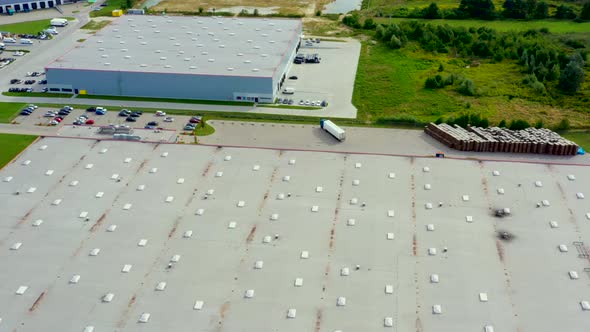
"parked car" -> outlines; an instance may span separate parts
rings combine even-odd
[[[20,43],[23,44],[27,44],[29,45],[34,43],[29,39],[20,39]]]
[[[67,111],[72,111],[74,108],[70,106],[66,106],[68,105],[65,106],[61,109],[69,110]]]
[[[16,43],[16,39],[14,38],[7,37],[3,38],[3,43]]]
[[[173,122],[174,120],[174,118],[172,117],[165,117],[163,121],[166,122]]]
[[[102,107],[96,107],[95,113],[97,114],[95,115],[105,115],[107,111],[107,109]]]
[[[81,115],[77,118],[80,119],[84,119],[84,120],[88,119],[88,116],[84,114]]]
[[[79,120],[81,119],[78,119],[74,121],[73,124],[74,125],[82,125],[86,122]]]
[[[25,52],[20,51],[17,51],[13,52],[13,55],[16,56],[24,56],[25,54]]]
[[[194,116],[188,121],[193,124],[200,123],[202,119],[202,116]]]
[[[27,108],[31,108],[36,109],[38,108],[38,106],[33,104],[29,104],[27,107]]]
[[[22,83],[22,80],[18,79],[14,78],[16,79],[11,79],[10,82],[10,84],[18,84]]]
[[[33,111],[26,110],[24,110],[20,112],[20,115],[27,116],[33,113],[31,112]]]
[[[298,78],[298,76],[292,75],[294,76],[290,76],[289,79],[293,80],[297,80]]]
[[[158,116],[165,116],[166,114],[165,112],[161,111],[156,111],[155,115]]]
[[[157,127],[152,125],[151,125],[147,125],[143,128],[146,129],[154,129]]]
[[[135,122],[138,120],[135,118],[136,117],[130,116],[126,118],[126,121],[129,122]]]
[[[149,126],[158,126],[158,122],[154,121],[151,121],[146,124]]]
[[[92,125],[96,122],[92,119],[89,119],[85,121],[85,124],[88,125]]]
[[[40,80],[38,83],[42,85],[43,85],[47,84],[47,80]]]
[[[130,115],[132,113],[127,109],[123,109],[119,112],[119,116],[124,116],[126,117]]]
[[[184,130],[191,131],[195,130],[196,127],[194,126],[192,126],[188,124],[182,129]]]
[[[65,116],[70,114],[70,112],[65,110],[60,110],[58,113],[58,115],[62,115]]]
[[[88,112],[94,112],[96,111],[96,107],[90,107],[85,110]]]
[[[57,113],[49,112],[46,113],[42,116],[47,117],[53,117],[57,115]]]
[[[55,120],[53,120],[49,122],[50,127],[51,126],[54,126],[58,124],[59,124],[59,122]]]
[[[141,114],[136,112],[132,112],[129,116],[135,118],[136,118],[141,116]]]
[[[31,85],[35,83],[37,81],[35,80],[27,80],[23,83],[26,85]]]

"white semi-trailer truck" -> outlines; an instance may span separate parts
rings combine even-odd
[[[346,137],[345,132],[346,131],[339,127],[331,121],[325,119],[321,119],[320,121],[320,125],[322,129],[323,129],[340,141],[344,141]]]

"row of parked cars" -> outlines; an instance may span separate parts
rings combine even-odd
[[[195,130],[197,125],[202,121],[202,116],[193,116],[189,121],[184,127],[183,130],[189,131],[193,131]]]
[[[64,106],[64,107],[59,110],[60,111],[55,111],[51,110],[44,114],[44,117],[50,117],[54,118],[47,124],[51,126],[55,126],[57,125],[63,121],[67,115],[69,115],[72,110],[73,112],[73,107],[69,106]]]
[[[20,115],[27,116],[31,115],[38,107],[38,106],[33,104],[29,104],[28,106],[21,110]]]

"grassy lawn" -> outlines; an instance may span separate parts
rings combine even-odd
[[[21,103],[0,103],[0,123],[10,123],[21,109],[27,104]],[[2,146],[1,143],[0,146]]]
[[[36,34],[42,31],[50,26],[50,19],[43,19],[45,20],[40,20],[24,22],[17,23],[11,24],[0,25],[0,31],[7,31],[16,34]],[[68,17],[64,17],[69,20],[73,20],[75,18]]]
[[[159,102],[176,103],[198,104],[217,105],[240,106],[251,106],[255,103],[251,102],[225,101],[202,100],[184,99],[153,98],[143,97],[134,97],[112,96],[90,95],[78,95],[77,98],[82,99],[100,99],[111,100],[134,101]]]
[[[95,30],[93,31],[99,30],[111,23],[111,21],[107,20],[98,21],[94,20],[90,20],[88,23],[81,27],[81,29],[90,30]]]
[[[215,129],[207,123],[205,122],[204,121],[205,125],[204,126],[198,125],[194,132],[196,136],[207,136],[213,134],[215,131]]]
[[[2,92],[2,95],[8,96],[25,97],[38,97],[59,98],[69,98],[73,96],[72,94],[60,93],[56,93],[34,92]]]
[[[2,146],[2,149],[0,149],[0,168],[4,167],[10,161],[18,154],[33,142],[37,137],[35,136],[24,135],[6,134],[0,134],[0,146]]]
[[[456,117],[465,113],[478,113],[490,120],[492,125],[503,120],[522,119],[532,123],[542,119],[546,126],[554,126],[564,118],[568,118],[573,128],[587,128],[590,124],[590,115],[585,100],[586,89],[575,97],[562,95],[555,97],[540,95],[522,82],[524,75],[518,65],[508,60],[498,63],[490,63],[482,62],[480,66],[467,68],[462,60],[451,58],[444,54],[427,53],[412,45],[400,50],[393,50],[381,44],[363,43],[353,96],[353,103],[359,110],[358,119],[361,123],[382,125],[409,122],[425,123],[441,118]],[[448,86],[443,89],[431,90],[424,88],[425,79],[437,75],[439,64],[444,64],[445,71],[440,73],[443,77],[452,73],[460,74],[475,81],[478,91],[478,97],[465,96],[458,94],[456,86]]]
[[[479,27],[483,26],[491,28],[501,32],[510,31],[524,31],[532,29],[548,28],[551,33],[572,33],[577,32],[586,33],[590,33],[590,22],[582,23],[577,23],[572,21],[552,20],[533,20],[529,21],[519,20],[497,20],[493,21],[477,20],[446,20],[442,19],[430,20],[419,19],[399,18],[374,18],[379,23],[387,24],[390,23],[398,23],[404,21],[410,21],[415,20],[422,21],[426,21],[431,24],[436,25],[441,25],[446,24],[453,27],[457,27],[461,26],[466,27]]]
[[[572,141],[576,143],[580,146],[585,149],[587,153],[590,153],[590,131],[586,130],[587,131],[570,131],[562,133],[560,133],[563,137]]]

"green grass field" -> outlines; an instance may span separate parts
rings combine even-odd
[[[45,20],[40,20],[24,22],[17,23],[11,24],[0,25],[0,31],[5,31],[17,34],[36,34],[46,29],[50,26],[50,19],[43,19]],[[73,20],[75,18],[69,17],[64,17],[69,20]]]
[[[560,96],[556,99],[538,94],[522,82],[524,75],[518,65],[509,60],[494,64],[483,61],[480,65],[467,68],[462,60],[451,58],[444,54],[428,53],[410,45],[400,50],[393,50],[382,44],[363,43],[353,95],[353,103],[358,109],[358,119],[361,123],[382,125],[407,122],[420,124],[442,118],[456,117],[465,113],[478,113],[496,124],[502,120],[522,119],[532,123],[542,119],[545,125],[551,126],[555,125],[564,118],[568,118],[574,128],[587,128],[590,124],[590,114],[582,96]],[[424,88],[425,79],[438,74],[437,70],[440,64],[444,65],[445,71],[440,73],[443,77],[452,73],[460,74],[475,81],[478,92],[477,98],[459,95],[456,86],[449,86],[442,89],[432,90]]]
[[[0,134],[0,145],[3,149],[0,149],[0,169],[4,167],[8,163],[17,155],[34,141],[38,137],[34,136],[25,135],[5,134]]]
[[[55,93],[33,92],[8,92],[4,91],[6,92],[2,92],[2,95],[8,96],[25,97],[35,97],[54,98],[69,98],[73,96],[72,94],[60,93]]]
[[[90,20],[88,23],[81,27],[81,29],[90,30],[95,30],[93,31],[99,30],[111,23],[111,21],[107,20],[98,21],[94,20]]]
[[[207,123],[205,122],[204,128],[199,124],[195,130],[194,133],[198,136],[207,136],[213,134],[215,131],[215,129]]]
[[[0,123],[10,123],[26,104],[22,103],[0,103]]]
[[[397,23],[404,21],[412,21],[412,20],[424,22],[435,25],[441,25],[446,24],[452,27],[479,27],[483,26],[491,28],[501,32],[510,31],[525,31],[531,29],[535,29],[548,28],[551,33],[590,33],[590,22],[582,23],[577,23],[572,21],[554,20],[533,20],[529,21],[519,20],[497,20],[493,21],[475,20],[446,20],[442,19],[430,20],[420,19],[398,18],[375,18],[375,21],[382,24]]]
[[[561,134],[563,137],[568,139],[576,143],[587,151],[587,153],[590,153],[590,131],[569,131]]]

